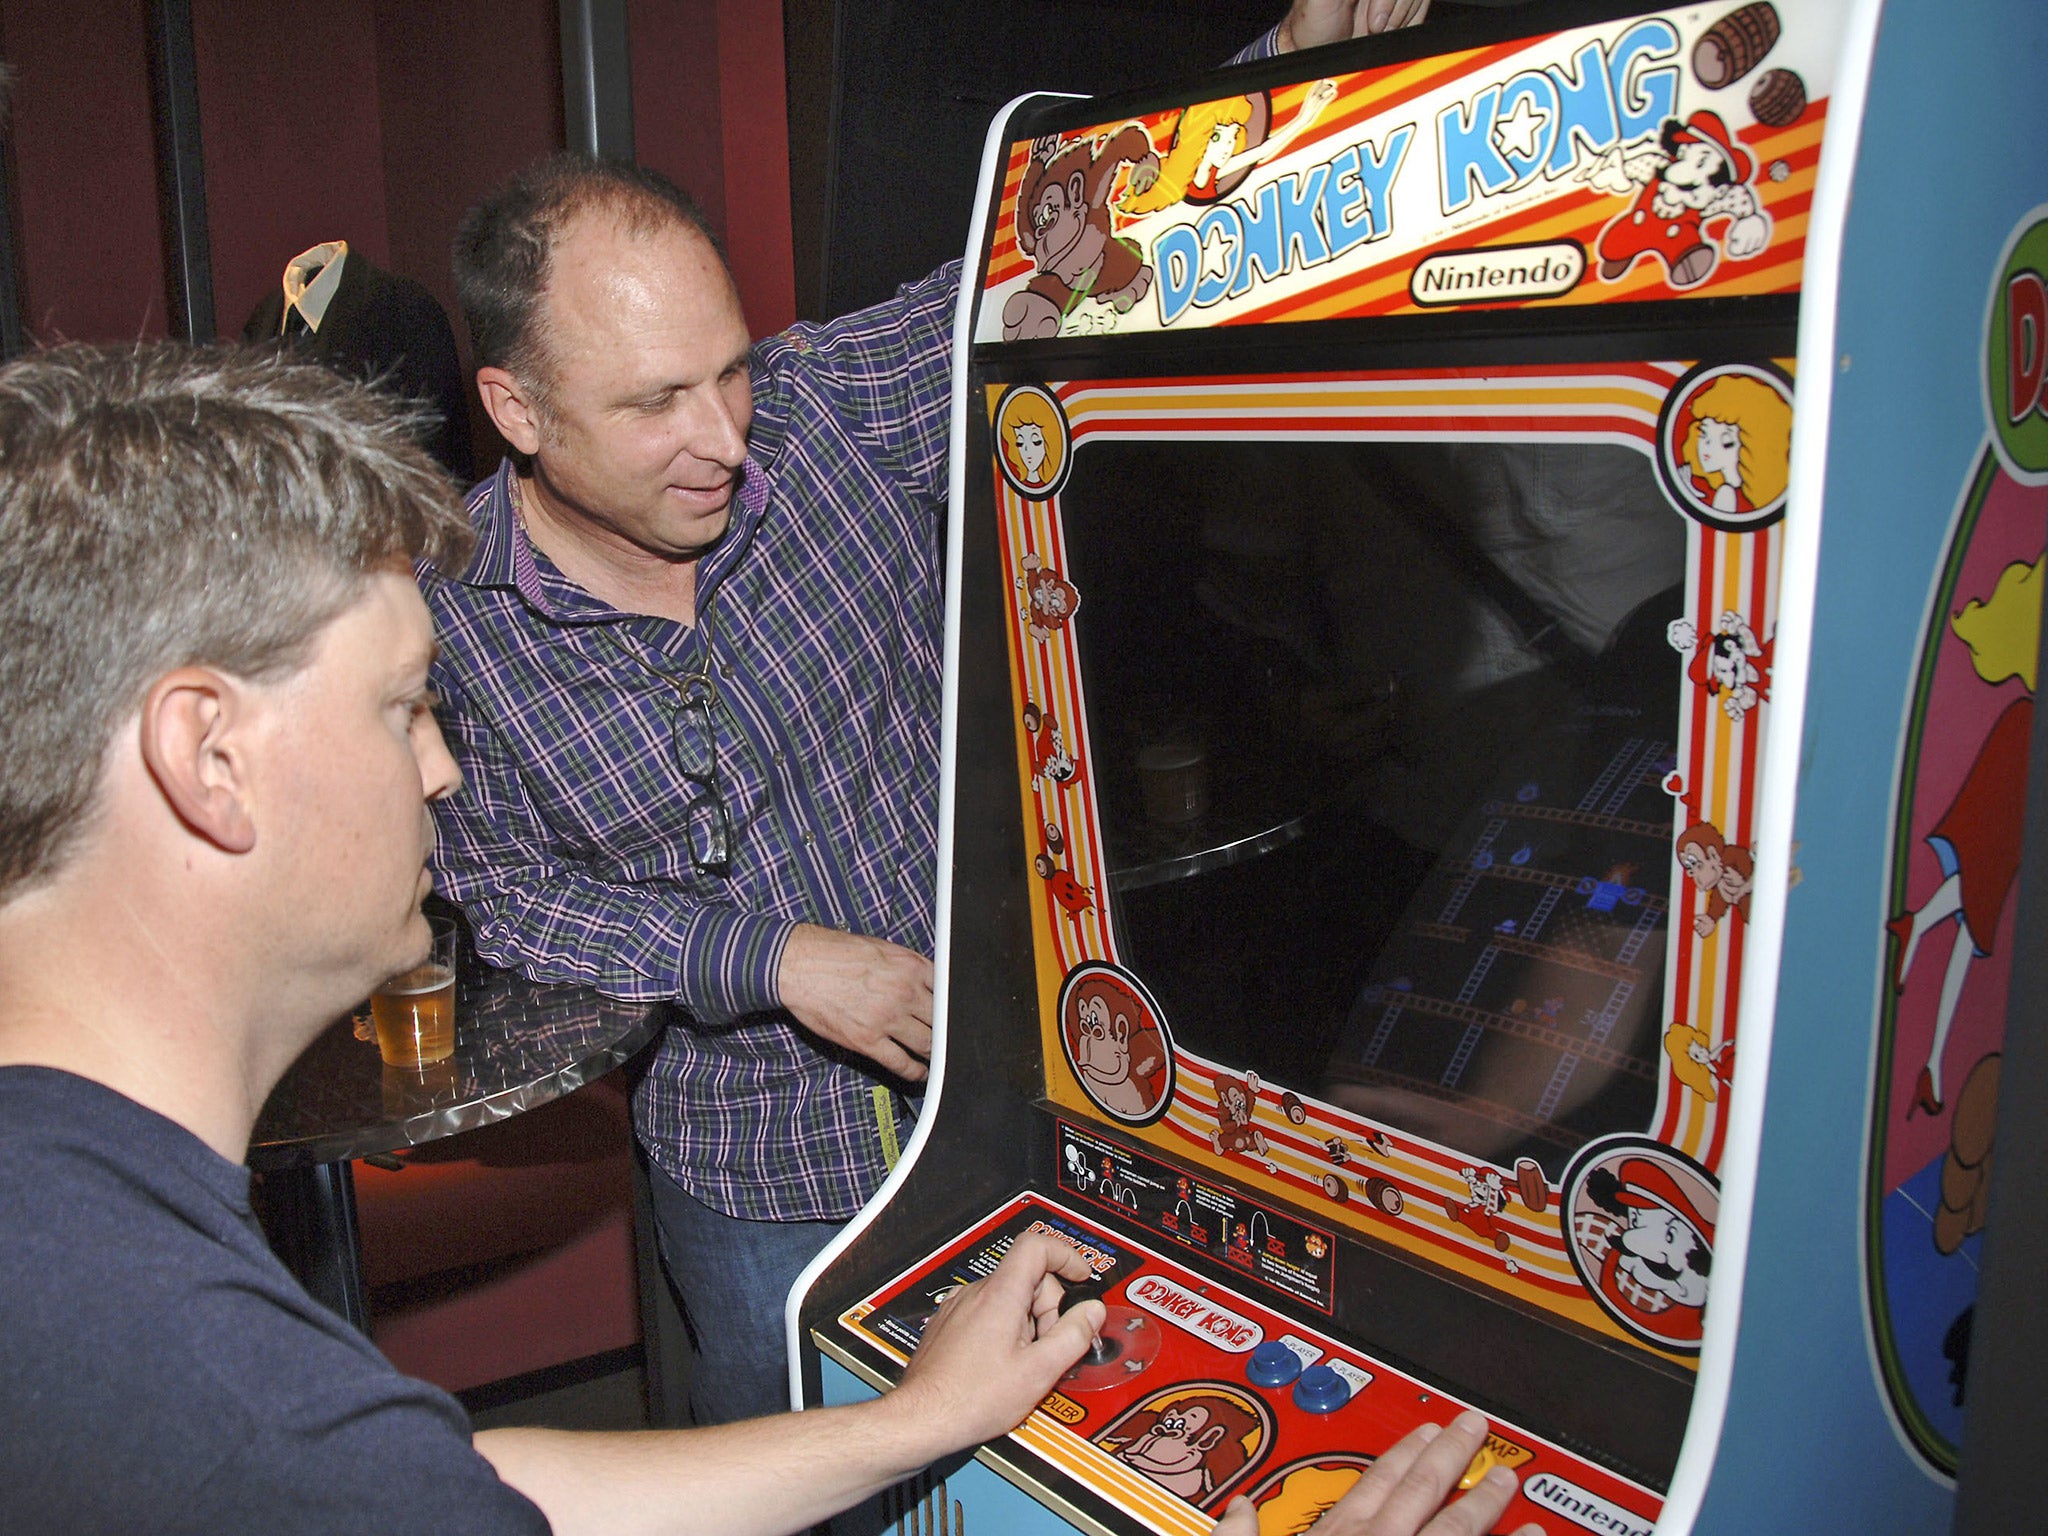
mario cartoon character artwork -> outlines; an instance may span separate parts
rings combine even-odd
[[[1259,1460],[1273,1436],[1269,1412],[1254,1396],[1222,1383],[1200,1381],[1181,1384],[1154,1395],[1117,1419],[1095,1437],[1095,1443],[1166,1490],[1196,1505],[1211,1505],[1233,1488]]]
[[[1498,1221],[1506,1206],[1505,1184],[1499,1172],[1490,1168],[1480,1171],[1469,1166],[1460,1170],[1471,1198],[1464,1203],[1445,1196],[1444,1205],[1451,1218],[1502,1253],[1508,1252],[1512,1234]]]
[[[1219,1072],[1215,1079],[1216,1105],[1216,1125],[1211,1135],[1212,1148],[1219,1156],[1237,1154],[1260,1162],[1269,1174],[1279,1171],[1270,1154],[1267,1139],[1253,1122],[1260,1082],[1257,1072],[1248,1071],[1241,1077]]]
[[[1567,1176],[1565,1208],[1571,1257],[1579,1275],[1602,1308],[1629,1334],[1676,1353],[1696,1353],[1700,1345],[1718,1212],[1718,1190],[1708,1174],[1680,1154],[1642,1138],[1626,1137],[1589,1145]]]
[[[1691,619],[1674,619],[1667,627],[1667,641],[1675,650],[1692,658],[1686,672],[1690,681],[1717,701],[1729,721],[1740,721],[1760,703],[1769,700],[1774,640],[1760,641],[1742,615],[1731,610],[1721,614],[1703,643]],[[1700,422],[1701,427],[1719,427],[1720,423]]]
[[[1173,1072],[1171,1039],[1153,1001],[1136,979],[1102,962],[1090,962],[1069,974],[1058,1003],[1063,1049],[1074,1075],[1089,1100],[1113,1119],[1132,1126],[1146,1124],[1163,1114],[1171,1097]]]
[[[1066,316],[1086,298],[1125,313],[1147,293],[1154,277],[1135,242],[1114,233],[1110,204],[1120,169],[1129,165],[1128,187],[1141,192],[1153,185],[1161,166],[1145,128],[1135,122],[1102,136],[1063,141],[1054,134],[1034,143],[1016,205],[1015,237],[1019,251],[1034,264],[1035,274],[1024,288],[1010,295],[1002,311],[1005,341],[1056,337]]]
[[[1024,593],[1023,613],[1028,633],[1040,644],[1048,643],[1054,630],[1063,630],[1080,604],[1079,592],[1034,552],[1027,552],[1019,563],[1023,573],[1013,584]]]
[[[1658,259],[1670,287],[1682,291],[1698,287],[1713,274],[1723,255],[1738,260],[1754,257],[1768,246],[1772,232],[1771,218],[1761,208],[1754,189],[1755,159],[1735,140],[1719,114],[1700,109],[1683,121],[1667,118],[1657,135],[1613,148],[1577,173],[1597,190],[1614,195],[1636,194],[1634,204],[1607,224],[1597,242],[1599,276],[1608,283],[1618,282],[1645,256]],[[1716,247],[1706,225],[1725,219]]]
[[[1050,786],[1064,785],[1074,779],[1079,770],[1079,765],[1067,747],[1057,720],[1034,701],[1026,701],[1022,711],[1022,722],[1030,744],[1032,789],[1037,791]]]

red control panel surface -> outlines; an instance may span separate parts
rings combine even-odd
[[[1259,1508],[1261,1536],[1291,1536],[1305,1529],[1391,1444],[1420,1423],[1446,1423],[1467,1405],[1125,1238],[1111,1235],[1063,1207],[1028,1193],[1014,1199],[842,1315],[841,1323],[901,1363],[950,1289],[988,1274],[1020,1233],[1043,1230],[1076,1247],[1093,1267],[1109,1314],[1098,1346],[1010,1438],[1152,1529],[1178,1536],[1207,1536],[1216,1513],[1235,1495],[1247,1494]],[[1505,1531],[1532,1521],[1553,1535],[1649,1536],[1662,1503],[1658,1494],[1498,1420],[1474,1472],[1499,1463],[1516,1471],[1522,1486],[1499,1525]]]

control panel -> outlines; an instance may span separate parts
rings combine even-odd
[[[1108,1311],[1097,1342],[1008,1441],[1031,1455],[1002,1470],[1015,1481],[1029,1481],[1031,1465],[1044,1465],[1083,1485],[1144,1529],[1203,1536],[1227,1502],[1242,1493],[1258,1507],[1262,1536],[1299,1532],[1343,1494],[1386,1448],[1421,1423],[1445,1423],[1470,1405],[1359,1351],[1036,1194],[1022,1194],[840,1315],[840,1325],[899,1365],[907,1360],[929,1319],[952,1291],[989,1273],[1020,1234],[1042,1232],[1074,1246],[1095,1273],[1068,1298],[1100,1297]],[[1522,1486],[1501,1525],[1504,1530],[1532,1521],[1558,1536],[1582,1530],[1649,1536],[1661,1504],[1659,1494],[1510,1424],[1499,1421],[1466,1478],[1468,1486],[1495,1464],[1515,1470]]]

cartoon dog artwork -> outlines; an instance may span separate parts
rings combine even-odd
[[[1691,657],[1686,676],[1716,700],[1729,720],[1738,722],[1760,703],[1769,700],[1774,640],[1759,641],[1741,613],[1724,611],[1703,644],[1691,619],[1673,620],[1667,628],[1667,640],[1674,649]]]
[[[1451,1218],[1502,1253],[1508,1252],[1512,1235],[1498,1220],[1506,1205],[1505,1184],[1499,1172],[1490,1168],[1481,1171],[1466,1167],[1460,1170],[1471,1198],[1463,1203],[1445,1196],[1444,1205]]]
[[[1053,568],[1047,566],[1035,552],[1027,552],[1019,563],[1023,574],[1013,584],[1025,594],[1023,611],[1028,633],[1042,645],[1049,641],[1054,630],[1064,629],[1080,604],[1080,593]]]
[[[1581,168],[1576,178],[1617,197],[1635,193],[1634,205],[1610,222],[1598,239],[1599,274],[1605,282],[1619,282],[1640,259],[1652,255],[1663,265],[1670,288],[1693,289],[1712,276],[1723,254],[1738,261],[1758,255],[1770,242],[1773,226],[1754,192],[1755,161],[1747,149],[1734,140],[1718,113],[1700,109],[1682,122],[1667,118],[1657,135],[1616,147]],[[1719,250],[1711,241],[1705,226],[1726,219]]]
[[[1629,1331],[1671,1349],[1693,1351],[1699,1344],[1712,1264],[1716,1204],[1711,1185],[1702,1180],[1691,1190],[1663,1162],[1646,1155],[1596,1160],[1574,1186],[1570,1225],[1575,1266],[1607,1311]]]
[[[1261,1081],[1255,1071],[1247,1071],[1242,1078],[1219,1072],[1215,1079],[1217,1124],[1211,1136],[1213,1150],[1219,1155],[1239,1154],[1262,1163],[1268,1173],[1278,1173],[1277,1165],[1270,1156],[1267,1139],[1252,1121]]]
[[[1074,779],[1079,766],[1066,744],[1056,718],[1035,703],[1027,700],[1022,711],[1023,726],[1031,744],[1032,788],[1036,791],[1047,785],[1062,785]]]
[[[1170,1389],[1121,1417],[1096,1437],[1096,1443],[1155,1483],[1191,1503],[1207,1504],[1242,1478],[1264,1449],[1270,1433],[1263,1409],[1245,1395],[1216,1383],[1197,1382]]]
[[[1084,138],[1065,142],[1051,135],[1036,141],[1018,196],[1015,232],[1018,248],[1035,265],[1035,276],[1004,303],[1003,320],[1005,341],[1056,336],[1065,317],[1087,297],[1123,314],[1148,292],[1153,276],[1135,243],[1114,233],[1109,203],[1120,168],[1130,165],[1129,186],[1140,192],[1154,185],[1161,163],[1143,126],[1129,122],[1103,139]]]

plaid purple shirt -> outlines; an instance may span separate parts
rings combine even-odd
[[[776,974],[791,927],[805,921],[881,937],[929,955],[933,937],[942,633],[940,530],[948,436],[950,343],[959,269],[950,265],[876,307],[823,326],[802,325],[756,344],[751,357],[755,415],[730,529],[699,566],[697,627],[617,611],[581,590],[532,549],[512,508],[510,463],[470,494],[479,548],[459,580],[428,573],[423,583],[443,647],[432,678],[443,697],[442,724],[466,784],[438,813],[437,887],[466,908],[482,956],[540,979],[585,984],[620,998],[680,1000],[636,1099],[636,1127],[651,1156],[699,1200],[745,1219],[845,1219],[885,1175],[872,1076],[858,1059],[819,1043],[778,1006]],[[717,674],[717,778],[735,829],[729,876],[694,869],[680,811],[702,788],[684,774],[674,741],[678,677],[705,668],[705,628]]]

